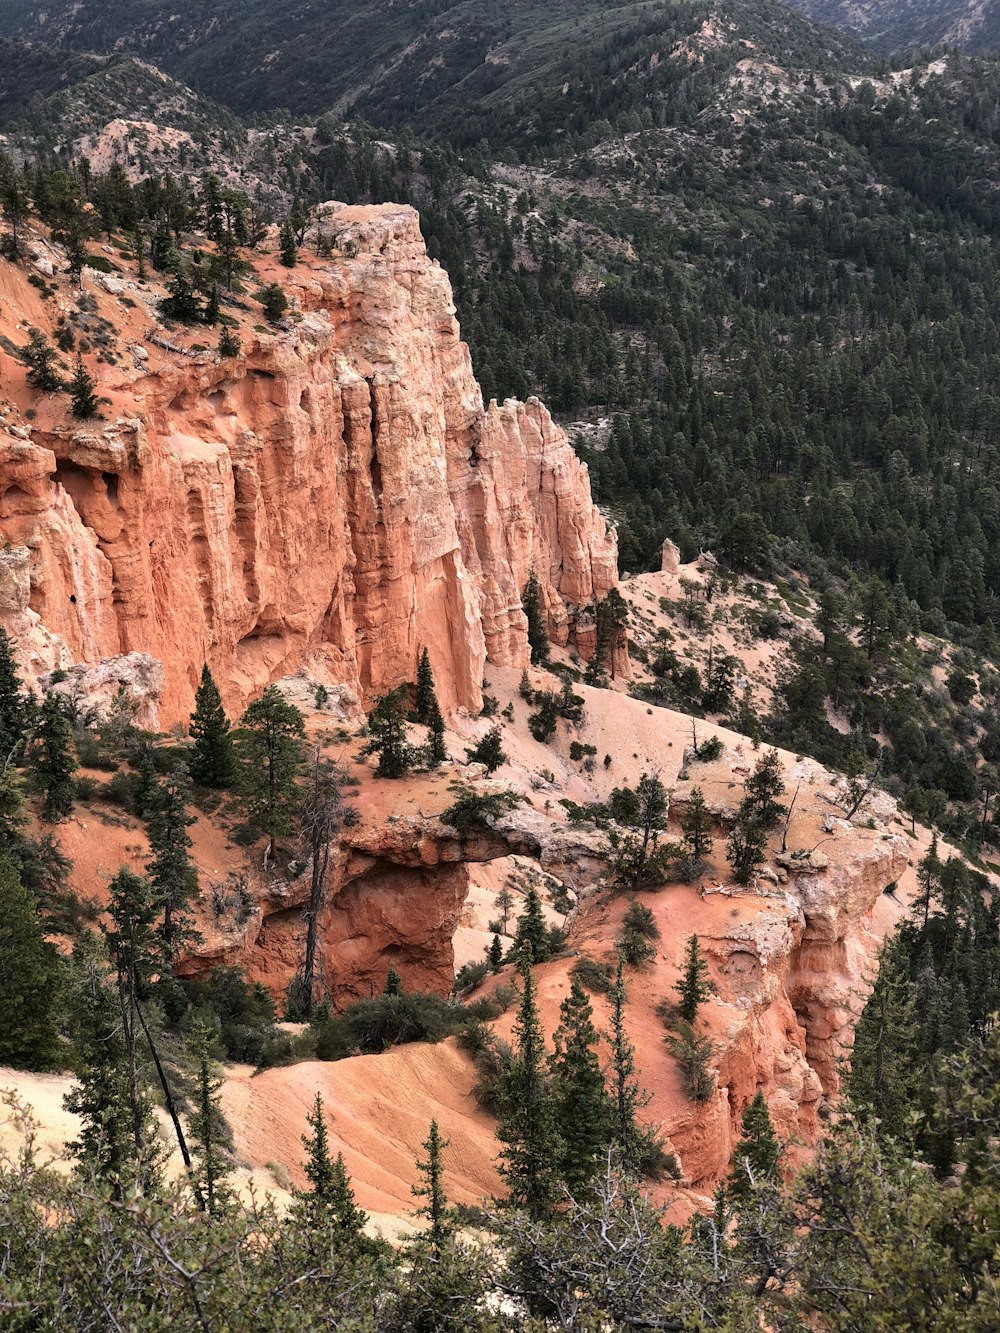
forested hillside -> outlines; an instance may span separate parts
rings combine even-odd
[[[908,51],[923,46],[951,45],[973,52],[996,51],[1000,45],[1000,7],[990,0],[852,0],[790,0],[792,6],[817,22],[837,27],[855,35],[885,51]]]

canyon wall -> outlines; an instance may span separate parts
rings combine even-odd
[[[617,580],[616,542],[592,502],[587,472],[541,402],[484,404],[457,324],[448,278],[426,253],[415,212],[404,206],[326,209],[333,256],[280,275],[294,313],[277,333],[240,318],[243,355],[226,360],[196,347],[162,356],[150,335],[113,366],[101,367],[100,389],[111,401],[107,424],[80,425],[44,405],[29,427],[0,422],[0,623],[12,633],[29,674],[143,652],[164,662],[159,713],[144,720],[166,726],[188,714],[203,660],[208,661],[233,712],[264,685],[308,661],[319,679],[349,685],[366,698],[413,677],[420,650],[428,646],[444,708],[480,708],[484,661],[523,667],[529,659],[521,590],[535,567],[553,640],[566,642],[575,608],[605,594]],[[136,307],[142,285],[130,284],[126,307]]]

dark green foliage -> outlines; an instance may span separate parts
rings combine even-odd
[[[392,1046],[417,1041],[439,1041],[454,1033],[463,1021],[463,1010],[434,993],[412,993],[403,995],[384,995],[374,999],[357,1001],[341,1014],[318,1026],[316,1050],[318,1058],[334,1060],[353,1054],[378,1054]]]
[[[416,720],[423,725],[431,726],[433,721],[440,715],[433,674],[428,651],[426,647],[422,650],[418,666],[415,690],[415,710]]]
[[[207,1214],[212,1218],[219,1218],[231,1203],[231,1194],[226,1181],[233,1168],[226,1152],[229,1138],[221,1112],[219,1098],[223,1081],[210,1053],[209,1034],[204,1028],[194,1032],[193,1051],[196,1062],[193,1102],[189,1123],[194,1168],[193,1183]]]
[[[202,786],[225,789],[232,785],[236,775],[236,761],[229,721],[226,715],[219,692],[208,666],[204,663],[195,699],[195,709],[191,716],[189,730],[194,743],[190,767],[192,779]]]
[[[741,884],[749,884],[757,868],[764,862],[767,843],[766,834],[759,824],[752,822],[747,823],[737,822],[732,829],[727,845],[727,858],[730,863],[734,880]]]
[[[181,998],[176,1006],[176,1023],[186,1030],[198,1023],[211,1026],[215,1042],[228,1060],[256,1065],[276,1036],[274,1004],[259,982],[250,986],[237,968],[218,966],[205,979],[181,981]]]
[[[188,811],[187,804],[190,799],[190,782],[185,769],[179,768],[169,775],[160,787],[146,821],[152,857],[146,868],[150,879],[155,907],[161,917],[157,929],[165,967],[171,967],[180,949],[194,935],[190,915],[190,900],[198,891],[197,873],[188,854],[192,843],[186,831],[196,820]]]
[[[295,267],[297,262],[297,250],[294,230],[290,222],[286,221],[281,227],[279,235],[281,264],[290,269]]]
[[[288,300],[282,288],[276,283],[272,283],[265,288],[260,296],[264,316],[269,324],[276,324],[281,320],[288,308]]]
[[[383,996],[402,996],[404,993],[402,978],[399,972],[391,964],[387,971],[385,983],[382,991]]]
[[[311,1232],[332,1231],[340,1242],[356,1241],[362,1234],[368,1216],[356,1205],[342,1154],[333,1159],[330,1154],[328,1134],[322,1096],[317,1092],[312,1110],[306,1116],[311,1133],[302,1135],[302,1141],[307,1153],[304,1169],[310,1188],[297,1193],[294,1208]]]
[[[773,748],[762,755],[744,786],[744,796],[739,809],[739,819],[746,823],[755,823],[765,830],[771,829],[786,812],[786,807],[778,802],[776,798],[785,792],[779,754]]]
[[[488,951],[488,963],[490,972],[497,975],[502,969],[504,958],[504,949],[499,934],[494,932]]]
[[[597,1052],[598,1034],[593,1024],[592,1008],[578,978],[573,976],[570,992],[560,1006],[560,1022],[553,1036],[554,1052],[549,1060],[550,1079],[555,1129],[561,1143],[560,1176],[567,1189],[577,1198],[598,1172],[611,1132],[611,1109]]]
[[[55,822],[67,817],[72,811],[74,796],[73,774],[78,767],[73,751],[72,730],[61,699],[52,692],[45,696],[40,712],[37,735],[32,754],[32,769],[35,780],[44,794],[42,816],[46,821]]]
[[[218,355],[224,359],[231,359],[240,355],[241,349],[241,342],[237,334],[230,327],[224,327],[220,336],[218,347]]]
[[[513,1057],[501,1080],[501,1111],[496,1135],[501,1144],[498,1168],[506,1184],[508,1206],[522,1207],[535,1219],[550,1212],[556,1200],[561,1149],[555,1122],[553,1101],[546,1072],[546,1053],[537,1010],[535,985],[529,961],[523,957],[520,965],[521,997],[513,1032],[514,1044]]]
[[[533,694],[533,701],[536,706],[536,711],[529,715],[528,723],[532,736],[541,743],[548,741],[555,733],[558,724],[559,712],[558,696],[550,691],[538,691]]]
[[[528,964],[544,962],[550,955],[549,937],[543,914],[540,896],[534,883],[529,883],[526,889],[524,908],[518,919],[512,951],[519,959],[527,960]]]
[[[680,816],[680,824],[683,837],[682,844],[684,854],[691,862],[704,862],[712,852],[713,842],[710,831],[712,825],[700,787],[696,787],[691,790],[686,807]]]
[[[774,1132],[767,1105],[762,1093],[758,1091],[743,1113],[741,1121],[741,1137],[734,1149],[729,1187],[735,1197],[746,1200],[754,1189],[766,1181],[774,1181],[782,1151],[781,1145]]]
[[[466,834],[479,830],[490,831],[496,820],[519,804],[522,799],[516,792],[505,789],[497,791],[482,792],[456,784],[457,796],[453,804],[440,813],[441,821],[455,828],[461,833]]]
[[[28,736],[29,718],[28,698],[23,689],[14,662],[11,642],[5,630],[0,627],[0,772],[11,761],[15,762],[20,758]]]
[[[255,829],[269,838],[270,856],[274,855],[277,838],[288,835],[292,831],[298,800],[296,781],[302,762],[305,730],[302,715],[295,706],[287,702],[274,686],[268,686],[259,700],[250,704],[243,715],[236,738],[237,756],[239,763],[239,790],[248,822]]]
[[[688,1023],[694,1023],[700,1006],[712,993],[708,977],[709,971],[707,962],[701,952],[697,936],[692,934],[686,946],[684,966],[681,979],[674,987],[680,997],[678,1011],[682,1019]]]
[[[362,753],[376,753],[380,756],[375,772],[377,776],[387,778],[401,778],[409,772],[416,760],[416,751],[407,743],[405,722],[408,690],[404,686],[378,698],[368,718],[368,723],[372,738]]]
[[[909,1120],[923,1092],[922,1061],[917,1048],[918,1036],[915,988],[910,981],[911,943],[905,934],[896,934],[881,950],[875,987],[856,1026],[847,1089],[852,1100],[862,1115],[877,1118],[880,1134],[903,1140],[910,1134]]]
[[[488,775],[494,773],[507,759],[502,747],[502,741],[503,735],[502,728],[499,724],[492,727],[473,748],[465,750],[468,762],[482,763],[485,767]]]
[[[55,947],[45,940],[43,924],[30,895],[22,885],[20,875],[5,846],[0,855],[0,1063],[20,1069],[37,1070],[51,1068],[58,1058],[58,1021],[61,985],[61,970]]]
[[[21,359],[28,367],[27,382],[41,392],[51,393],[61,391],[65,386],[56,369],[57,353],[50,345],[40,330],[32,328],[29,332],[29,343],[20,350]]]
[[[428,1156],[415,1164],[423,1180],[410,1188],[414,1197],[425,1200],[416,1210],[417,1215],[427,1218],[429,1225],[427,1235],[432,1245],[439,1251],[453,1230],[453,1215],[448,1206],[443,1183],[443,1153],[450,1143],[440,1135],[436,1119],[432,1119],[427,1140],[422,1144]]]
[[[710,1068],[714,1052],[713,1043],[708,1036],[696,1033],[690,1023],[682,1021],[677,1024],[677,1032],[667,1035],[665,1042],[676,1060],[685,1091],[690,1099],[697,1102],[707,1101],[714,1091],[715,1081]]]
[[[609,809],[621,815],[638,832],[634,833],[613,829],[608,834],[608,857],[611,876],[617,886],[631,890],[659,887],[666,878],[679,849],[672,843],[660,841],[661,833],[665,830],[668,805],[666,790],[659,776],[643,773],[634,792],[615,790]]]
[[[534,569],[532,567],[522,597],[522,607],[527,620],[527,633],[532,664],[540,664],[546,660],[548,652],[548,638],[544,613],[541,602],[540,584]]]
[[[168,284],[168,295],[160,301],[160,309],[163,317],[188,325],[200,322],[204,319],[205,308],[195,292],[190,277],[179,267]]]
[[[72,416],[81,419],[88,419],[97,415],[99,405],[95,390],[95,382],[83,363],[82,357],[78,354],[75,369],[69,385]]]

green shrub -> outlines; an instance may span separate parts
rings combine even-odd
[[[713,1043],[709,1037],[697,1033],[689,1022],[678,1020],[676,1033],[667,1035],[664,1040],[677,1062],[683,1086],[687,1095],[692,1101],[705,1102],[711,1096],[715,1086],[715,1080],[710,1070],[710,1065],[714,1052]]]
[[[467,962],[456,973],[452,989],[453,994],[460,995],[475,989],[484,982],[489,972],[489,964],[485,961],[479,962]]]
[[[333,1018],[317,1029],[316,1050],[318,1059],[335,1060],[353,1054],[378,1054],[393,1046],[418,1041],[437,1042],[455,1032],[463,1017],[462,1008],[433,993],[414,993],[401,995],[385,995],[353,1003],[342,1015]]]
[[[570,974],[588,991],[593,994],[609,995],[614,981],[614,967],[609,963],[584,956],[575,961]]]

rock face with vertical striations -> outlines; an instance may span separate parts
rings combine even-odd
[[[484,405],[457,325],[448,277],[428,256],[412,208],[326,206],[323,217],[333,256],[282,278],[295,312],[281,331],[265,334],[246,323],[241,357],[147,355],[127,371],[102,372],[101,389],[112,392],[108,420],[74,428],[64,414],[11,434],[0,422],[0,621],[14,636],[31,673],[143,652],[163,661],[166,677],[157,722],[164,727],[189,712],[202,662],[208,660],[230,709],[308,658],[329,681],[349,684],[368,698],[413,676],[421,647],[428,646],[444,708],[479,708],[484,662],[521,666],[529,660],[521,591],[535,567],[553,641],[566,642],[576,608],[604,595],[617,582],[616,541],[592,503],[587,472],[541,402]]]

